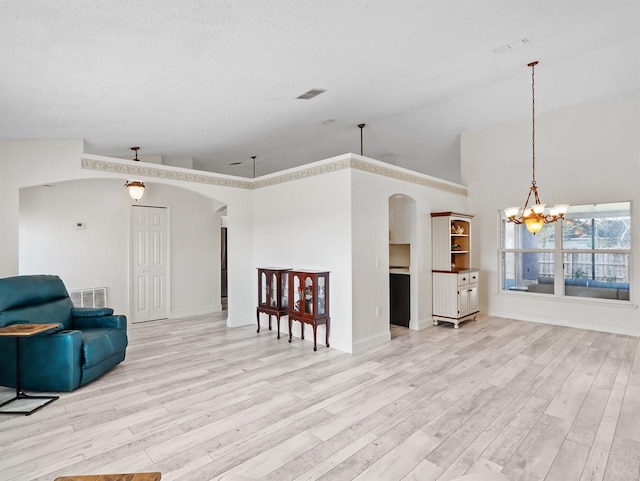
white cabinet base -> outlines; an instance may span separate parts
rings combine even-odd
[[[454,328],[458,328],[460,322],[473,318],[475,320],[479,312],[478,299],[479,272],[474,269],[461,272],[432,272],[433,280],[432,317],[436,326],[440,322],[454,323]]]
[[[464,317],[458,318],[451,318],[442,316],[438,316],[434,315],[433,318],[433,323],[437,326],[441,322],[448,322],[454,324],[454,329],[459,329],[459,323],[464,321],[473,319],[475,321],[479,312],[479,311],[469,314]]]

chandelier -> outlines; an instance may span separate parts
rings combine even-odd
[[[510,207],[504,210],[509,222],[520,224],[524,223],[528,231],[535,235],[541,230],[544,224],[549,224],[563,218],[569,207],[569,204],[559,204],[545,212],[545,204],[540,202],[535,177],[535,66],[539,63],[535,61],[528,64],[531,69],[532,97],[532,182],[524,206],[521,211],[519,207]],[[529,206],[530,200],[533,200],[534,204]]]

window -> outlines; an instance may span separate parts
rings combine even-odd
[[[610,299],[624,301],[629,301],[629,280],[631,249],[631,229],[630,202],[571,206],[563,221],[547,225],[536,235],[529,233],[524,225],[509,223],[506,218],[501,218],[501,266],[502,290],[529,292],[563,296]]]

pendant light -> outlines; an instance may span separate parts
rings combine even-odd
[[[535,66],[539,63],[535,61],[528,64],[531,69],[532,101],[532,182],[522,211],[517,207],[511,207],[504,210],[509,222],[517,224],[525,224],[528,231],[535,235],[542,229],[543,225],[553,223],[563,218],[568,209],[569,205],[565,204],[559,204],[550,209],[548,213],[545,213],[545,205],[540,201],[535,178]],[[534,204],[529,206],[532,194]]]
[[[126,180],[125,187],[128,191],[131,198],[137,202],[144,194],[145,186],[144,182],[137,180]],[[135,152],[135,156],[134,161],[139,161],[138,156],[138,151],[141,147],[135,146],[130,148],[131,150]]]
[[[126,187],[130,196],[133,200],[137,201],[142,198],[144,194],[145,186],[144,182],[136,180],[129,180],[125,183],[125,187]]]

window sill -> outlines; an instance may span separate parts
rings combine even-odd
[[[513,290],[511,291],[499,290],[496,295],[508,297],[523,298],[523,297],[535,299],[539,302],[543,300],[548,301],[566,303],[585,305],[591,305],[611,307],[626,309],[638,309],[638,305],[626,300],[621,300],[572,296],[563,296],[551,294],[530,292]]]

